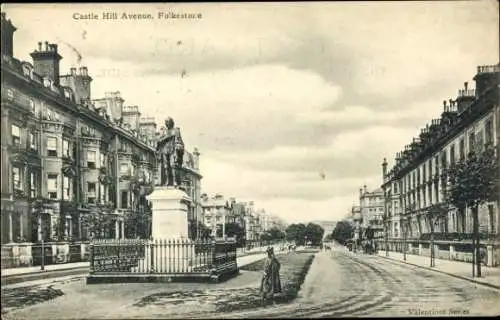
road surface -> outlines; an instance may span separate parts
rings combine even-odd
[[[312,317],[335,317],[352,316],[356,317],[429,316],[485,316],[500,315],[500,291],[446,275],[416,267],[405,265],[373,255],[356,254],[338,249],[332,252],[321,252],[317,254],[304,283],[298,298],[289,305],[280,305],[260,310],[236,312],[226,316],[253,318],[258,317],[272,318],[291,317],[307,318]]]
[[[1,315],[6,319],[29,319],[120,318],[141,319],[164,318],[271,318],[293,317],[302,318],[354,316],[361,317],[406,316],[485,316],[500,315],[500,290],[494,289],[439,273],[389,260],[375,255],[356,254],[338,249],[332,252],[321,252],[317,253],[297,298],[293,302],[264,308],[254,305],[230,312],[214,312],[214,305],[244,298],[258,288],[261,272],[246,271],[239,276],[225,283],[215,284],[162,284],[154,283],[87,285],[81,280],[75,279],[63,283],[27,288],[17,284],[12,286],[18,289],[2,290],[2,298],[11,300],[8,314]],[[150,300],[155,298],[142,307],[138,302]],[[30,306],[32,300],[37,303]]]

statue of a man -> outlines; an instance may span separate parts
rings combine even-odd
[[[184,149],[184,144],[180,133],[180,129],[174,126],[174,122],[172,118],[168,117],[165,121],[165,125],[162,129],[161,135],[158,140],[156,149],[159,154],[160,162],[161,186],[173,186],[179,188],[181,185],[181,168],[183,163]]]

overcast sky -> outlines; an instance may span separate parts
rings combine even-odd
[[[139,105],[144,116],[155,116],[160,125],[166,116],[172,116],[180,128],[189,150],[198,147],[201,153],[202,189],[209,194],[220,193],[243,200],[254,200],[256,205],[291,222],[317,220],[340,220],[357,201],[359,188],[365,184],[372,190],[381,185],[381,162],[384,157],[393,165],[395,153],[401,150],[431,118],[439,116],[444,99],[455,98],[464,81],[471,82],[477,66],[498,63],[498,1],[406,2],[380,2],[217,4],[168,5],[156,4],[126,5],[6,5],[2,7],[18,29],[15,35],[14,56],[31,62],[30,54],[39,40],[60,43],[62,73],[67,73],[70,67],[87,66],[93,79],[92,98],[102,97],[106,91],[120,91],[127,105]],[[156,20],[136,21],[74,20],[73,13],[94,13],[100,16],[107,11],[156,14],[160,11],[182,13],[202,13],[202,20]],[[81,62],[71,47],[75,48],[82,57]]]

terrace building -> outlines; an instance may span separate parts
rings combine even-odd
[[[107,92],[102,99],[91,99],[91,78],[87,67],[71,68],[68,74],[60,75],[59,63],[62,58],[56,44],[38,42],[37,48],[31,53],[32,63],[18,60],[13,55],[13,36],[16,29],[2,11],[1,20],[2,53],[1,110],[1,158],[1,215],[2,267],[38,264],[34,256],[41,257],[39,242],[43,240],[49,250],[50,258],[60,254],[62,263],[75,256],[83,258],[84,253],[78,254],[68,252],[74,250],[84,250],[84,242],[91,237],[108,238],[137,237],[136,223],[131,217],[138,213],[148,213],[151,208],[145,196],[154,188],[157,169],[155,148],[156,126],[152,118],[142,118],[138,106],[124,106],[124,100],[119,92]],[[186,152],[184,159],[184,188],[193,200],[188,217],[191,221],[201,217],[199,159],[199,154],[196,149],[193,153]]]
[[[446,169],[459,160],[464,159],[469,152],[483,149],[487,145],[495,146],[498,155],[500,122],[499,103],[500,65],[478,67],[474,78],[476,86],[475,90],[468,87],[467,81],[459,91],[456,100],[443,101],[443,111],[439,119],[433,119],[403,151],[397,153],[394,166],[389,171],[385,160],[382,166],[385,205],[390,239],[401,238],[403,232],[409,239],[418,240],[430,233],[432,222],[434,225],[434,231],[441,234],[454,233],[465,235],[473,233],[471,209],[461,210],[452,207],[446,215],[434,217],[428,214],[431,206],[437,204],[444,204],[444,192],[447,187]],[[499,202],[491,202],[479,207],[480,232],[492,241],[491,246],[498,245]]]

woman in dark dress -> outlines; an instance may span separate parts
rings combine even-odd
[[[274,294],[282,292],[280,277],[279,273],[280,269],[280,265],[279,261],[275,257],[273,248],[269,247],[267,250],[268,257],[266,259],[264,265],[264,269],[263,276],[261,282],[260,290],[262,297],[262,305],[265,306],[268,300],[273,300],[273,304],[275,304],[274,298]]]

